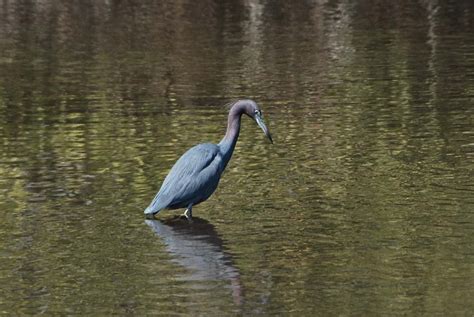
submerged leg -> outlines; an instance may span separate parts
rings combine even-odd
[[[184,216],[189,220],[187,221],[192,221],[192,204],[190,204],[186,210],[185,209]]]

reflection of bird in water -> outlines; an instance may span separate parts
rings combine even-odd
[[[144,212],[148,217],[151,217],[163,209],[173,209],[186,208],[185,215],[190,221],[192,218],[192,207],[208,199],[217,188],[221,175],[229,161],[231,157],[239,135],[241,116],[245,114],[254,119],[272,143],[271,136],[262,118],[262,114],[258,105],[253,100],[239,100],[233,104],[229,112],[227,130],[225,135],[219,144],[206,143],[197,145],[193,147],[183,154],[173,167],[165,179],[159,191],[151,203]]]
[[[150,226],[156,234],[162,238],[168,251],[174,256],[175,262],[189,270],[189,274],[182,277],[188,281],[229,281],[234,302],[240,305],[242,302],[242,287],[240,281],[239,271],[232,265],[231,256],[223,251],[223,241],[216,232],[214,226],[206,220],[197,217],[193,218],[193,223],[191,224],[183,217],[176,217],[164,220],[155,220],[149,219],[145,220],[146,224]]]

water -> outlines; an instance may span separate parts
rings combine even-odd
[[[474,6],[471,1],[307,1],[296,4],[285,1],[193,1],[158,2],[96,1],[64,2],[48,1],[2,1],[0,7],[0,313],[4,315],[296,315],[472,315],[474,311],[474,106]],[[218,142],[225,132],[226,103],[241,96],[255,99],[261,106],[275,142],[272,146],[252,121],[245,117],[237,148],[218,189],[211,199],[193,209],[198,221],[191,226],[175,218],[176,212],[163,212],[156,221],[145,220],[142,213],[175,160],[187,149],[198,142]]]

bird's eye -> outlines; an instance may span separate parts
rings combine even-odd
[[[256,111],[255,109],[255,114],[260,116],[261,115],[261,111],[257,109]]]

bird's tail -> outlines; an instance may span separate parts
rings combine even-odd
[[[144,213],[146,217],[150,217],[153,216],[159,212],[159,209],[158,211],[154,211],[152,207],[154,206],[151,205],[147,207],[144,211]]]
[[[145,216],[150,217],[151,215],[151,217],[155,215],[161,211],[163,209],[165,209],[168,203],[168,201],[166,201],[160,197],[159,196],[160,193],[158,193],[150,204],[144,211]]]

